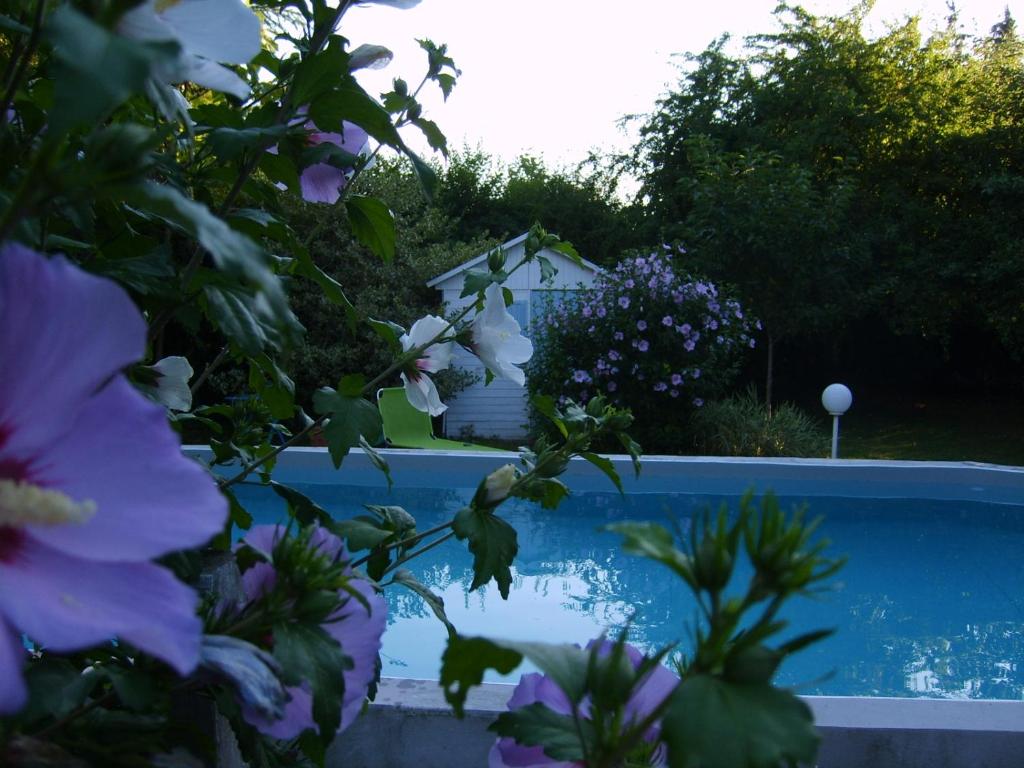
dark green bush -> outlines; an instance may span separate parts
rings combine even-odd
[[[690,427],[696,453],[706,455],[774,457],[820,457],[828,455],[829,446],[828,437],[823,427],[805,412],[790,403],[779,404],[770,410],[758,396],[753,387],[744,394],[706,403],[704,407],[693,412]]]

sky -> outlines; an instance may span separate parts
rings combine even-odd
[[[479,147],[506,163],[525,153],[541,156],[549,167],[568,167],[585,159],[590,150],[606,153],[625,151],[635,143],[638,124],[624,130],[619,124],[625,115],[648,113],[677,80],[684,52],[699,52],[725,31],[738,41],[746,35],[777,30],[772,12],[777,0],[632,0],[614,3],[609,0],[424,0],[408,11],[374,4],[357,6],[345,16],[340,32],[355,46],[364,43],[384,44],[396,55],[387,69],[359,73],[361,84],[373,95],[389,89],[392,77],[402,77],[414,87],[425,73],[426,57],[414,40],[421,37],[445,44],[462,73],[450,98],[445,103],[436,88],[428,87],[421,96],[426,115],[440,126],[453,148]],[[869,33],[883,31],[887,23],[897,22],[910,15],[921,15],[923,30],[942,28],[948,12],[944,0],[878,0],[869,18]],[[960,0],[961,28],[969,34],[984,34],[1001,18],[1007,5],[1016,19],[1024,21],[1024,0]],[[846,12],[854,0],[804,0],[803,7],[819,16]],[[416,150],[429,155],[427,143],[412,131],[405,138]]]

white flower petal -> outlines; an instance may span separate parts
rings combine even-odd
[[[181,81],[189,81],[212,90],[228,93],[241,100],[246,99],[250,93],[250,88],[237,74],[225,67],[210,61],[194,57],[188,57],[181,61],[178,75],[175,79]]]
[[[246,64],[259,53],[261,46],[259,19],[246,5],[238,0],[177,0],[156,13],[173,29],[176,38],[187,52],[213,61],[235,64]]]
[[[415,380],[408,378],[404,372],[401,376],[404,385],[406,396],[410,404],[418,410],[426,412],[432,416],[440,415],[448,408],[441,401],[435,385],[428,375],[420,374]]]
[[[445,320],[437,316],[427,315],[414,323],[407,334],[403,335],[400,340],[403,349],[407,351],[427,343],[448,329],[449,323]],[[430,345],[422,352],[418,362],[418,367],[422,370],[432,373],[436,373],[449,367],[454,350],[451,341]]]
[[[533,351],[532,341],[521,335],[521,329],[518,323],[506,309],[502,289],[498,284],[492,284],[485,290],[485,305],[483,311],[477,314],[472,323],[473,351],[489,370],[497,377],[508,379],[521,386],[525,384],[525,373],[516,364],[525,363],[532,357]]]
[[[186,412],[192,408],[192,396],[188,383],[194,372],[187,359],[180,356],[171,356],[160,360],[151,367],[160,374],[156,387],[155,399],[170,410]]]

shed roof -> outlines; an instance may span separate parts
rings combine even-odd
[[[435,287],[455,276],[484,262],[493,249],[489,249],[483,253],[474,257],[442,274],[427,281],[427,287]],[[499,246],[504,251],[510,251],[524,243],[529,233],[524,233]],[[544,247],[541,251],[549,258],[571,261],[568,257],[561,253]],[[581,257],[582,267],[596,274],[603,271],[601,267]]]

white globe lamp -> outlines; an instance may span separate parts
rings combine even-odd
[[[822,394],[821,400],[824,407],[829,414],[833,416],[833,428],[831,458],[838,458],[839,419],[850,407],[853,399],[850,389],[841,383],[833,383],[826,387]]]

